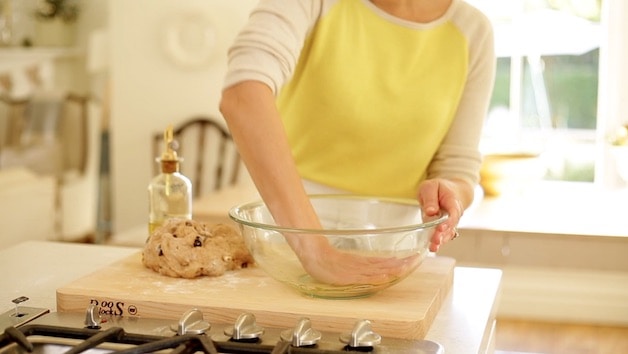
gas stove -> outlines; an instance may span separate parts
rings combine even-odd
[[[289,353],[313,354],[358,353],[391,354],[441,354],[445,352],[441,344],[428,340],[411,340],[383,337],[372,330],[370,321],[366,319],[356,320],[354,327],[345,333],[335,333],[319,330],[306,316],[299,319],[292,328],[274,328],[262,327],[257,324],[253,313],[243,313],[232,323],[211,323],[205,319],[202,312],[193,308],[182,314],[179,320],[101,315],[101,308],[91,303],[84,313],[76,312],[50,312],[45,309],[18,307],[21,298],[17,298],[15,311],[5,312],[0,323],[8,325],[0,335],[0,354],[41,353],[87,353],[91,354],[108,353],[252,353],[268,353],[272,354]]]

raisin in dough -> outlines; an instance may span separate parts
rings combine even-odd
[[[152,233],[148,238],[143,251],[142,262],[146,267],[166,276],[185,278],[194,278],[202,276],[219,276],[230,270],[234,270],[244,268],[253,263],[252,257],[246,248],[242,236],[231,226],[220,224],[210,226],[204,223],[192,220],[170,219]]]

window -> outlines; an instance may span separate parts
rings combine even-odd
[[[621,80],[616,78],[617,72],[608,75],[602,85],[611,88],[604,90],[600,81],[605,72],[613,70],[612,61],[617,61],[617,47],[624,46],[620,33],[626,29],[622,23],[627,20],[628,7],[622,0],[587,0],[468,0],[488,15],[494,25],[496,51],[498,58],[495,86],[481,147],[485,153],[522,153],[538,155],[545,169],[544,180],[595,182],[610,174],[618,176],[612,161],[599,147],[609,144],[607,138],[614,127],[621,126],[623,117],[611,114],[628,108],[609,107],[608,96],[602,97],[597,93],[615,91]],[[608,45],[606,57],[601,52],[604,45]]]

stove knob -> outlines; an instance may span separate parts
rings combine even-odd
[[[100,323],[101,323],[101,319],[99,315],[99,307],[92,303],[88,307],[86,311],[86,315],[84,324],[86,325],[86,328],[93,329],[99,329],[101,328]]]
[[[186,312],[180,319],[177,325],[172,325],[171,328],[174,331],[179,335],[194,334],[203,334],[211,328],[211,324],[204,320],[203,314],[200,310],[196,309],[191,309]]]
[[[309,346],[314,345],[318,343],[322,336],[320,332],[312,328],[310,319],[304,317],[299,320],[295,328],[293,329],[286,330],[281,333],[281,339],[288,342],[291,342],[293,347],[298,347]]]
[[[250,313],[242,313],[238,318],[235,323],[233,327],[224,329],[224,334],[230,337],[234,340],[247,340],[256,339],[260,337],[264,332],[264,328],[257,326],[255,316]]]
[[[373,331],[371,327],[371,322],[367,320],[361,320],[356,323],[351,333],[344,334],[340,336],[340,341],[346,344],[350,347],[354,348],[367,347],[372,347],[381,343],[381,336]]]

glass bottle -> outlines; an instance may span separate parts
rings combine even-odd
[[[189,179],[179,172],[179,165],[181,160],[177,155],[176,150],[176,142],[173,137],[173,131],[171,125],[164,131],[164,139],[165,147],[164,151],[160,157],[155,159],[160,166],[161,173],[153,178],[148,186],[149,200],[149,235],[167,220],[173,218],[192,219],[192,185]]]

